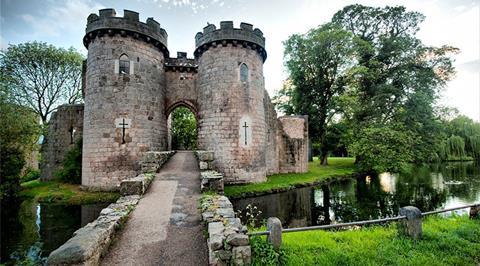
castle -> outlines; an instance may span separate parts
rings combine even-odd
[[[115,190],[122,179],[135,176],[139,170],[139,162],[146,151],[163,151],[169,148],[168,116],[177,106],[186,106],[196,115],[199,149],[214,151],[214,168],[224,174],[226,183],[247,183],[264,181],[269,173],[307,172],[307,153],[308,133],[307,118],[303,116],[287,116],[278,118],[264,86],[263,64],[266,59],[265,40],[262,31],[246,23],[241,23],[239,28],[235,28],[232,21],[222,21],[219,29],[211,23],[195,36],[195,46],[194,59],[187,58],[186,53],[179,52],[176,58],[170,57],[167,42],[167,33],[154,18],[148,18],[146,23],[140,22],[138,13],[125,9],[123,17],[117,17],[114,9],[101,9],[98,14],[89,14],[83,43],[88,50],[88,57],[84,66],[83,81],[84,105],[62,105],[51,119],[44,150],[43,179],[50,179],[67,151],[73,147],[76,140],[83,137],[82,185],[88,188],[100,190]]]

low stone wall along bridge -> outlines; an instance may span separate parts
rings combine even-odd
[[[198,210],[198,202],[200,195],[200,173],[196,159],[193,152],[177,152],[162,168],[156,176],[146,194],[140,200],[137,206],[130,215],[129,219],[114,241],[109,250],[102,260],[100,265],[208,265],[206,241],[203,236],[203,228],[200,214]]]

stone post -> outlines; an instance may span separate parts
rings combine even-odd
[[[469,215],[471,219],[480,219],[480,205],[475,205],[477,206],[473,206],[470,208],[470,212]]]
[[[282,225],[280,220],[276,217],[269,217],[267,221],[267,231],[269,231],[269,234],[267,238],[267,241],[272,244],[275,249],[281,248],[280,247],[282,243]]]
[[[406,216],[406,219],[400,221],[398,230],[399,234],[407,236],[412,238],[416,240],[422,238],[422,215],[421,211],[417,208],[413,206],[408,206],[400,208],[399,213],[400,216]]]

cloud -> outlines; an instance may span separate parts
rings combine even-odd
[[[63,2],[57,3],[47,11],[45,15],[41,16],[34,16],[30,14],[24,14],[20,15],[21,19],[28,24],[34,29],[34,38],[39,36],[44,37],[56,37],[66,32],[75,32],[83,30],[85,23],[85,14],[94,13],[103,8],[103,5],[95,4],[89,5],[88,2],[68,0]],[[59,23],[60,19],[62,23]]]
[[[8,48],[8,44],[7,44],[2,36],[0,36],[0,50],[3,51],[7,49]]]
[[[223,7],[225,3],[223,1],[217,0],[152,0],[154,4],[158,2],[158,6],[160,7],[165,6],[170,9],[171,7],[178,8],[189,8],[195,14],[202,10],[205,10],[209,8],[219,7]]]
[[[480,73],[480,59],[476,59],[459,65],[458,68],[463,71],[471,73]]]

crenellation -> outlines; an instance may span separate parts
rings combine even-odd
[[[240,28],[243,30],[249,31],[253,31],[253,25],[248,23],[242,22],[240,24]]]
[[[100,18],[105,18],[114,17],[116,16],[116,12],[115,9],[109,8],[105,9],[103,9],[99,10]]]
[[[234,28],[233,21],[221,21],[220,24],[220,29],[224,30],[228,29],[232,29]]]
[[[126,20],[130,20],[134,22],[139,22],[139,13],[134,11],[126,10],[124,10],[124,14],[123,18],[128,19]]]

